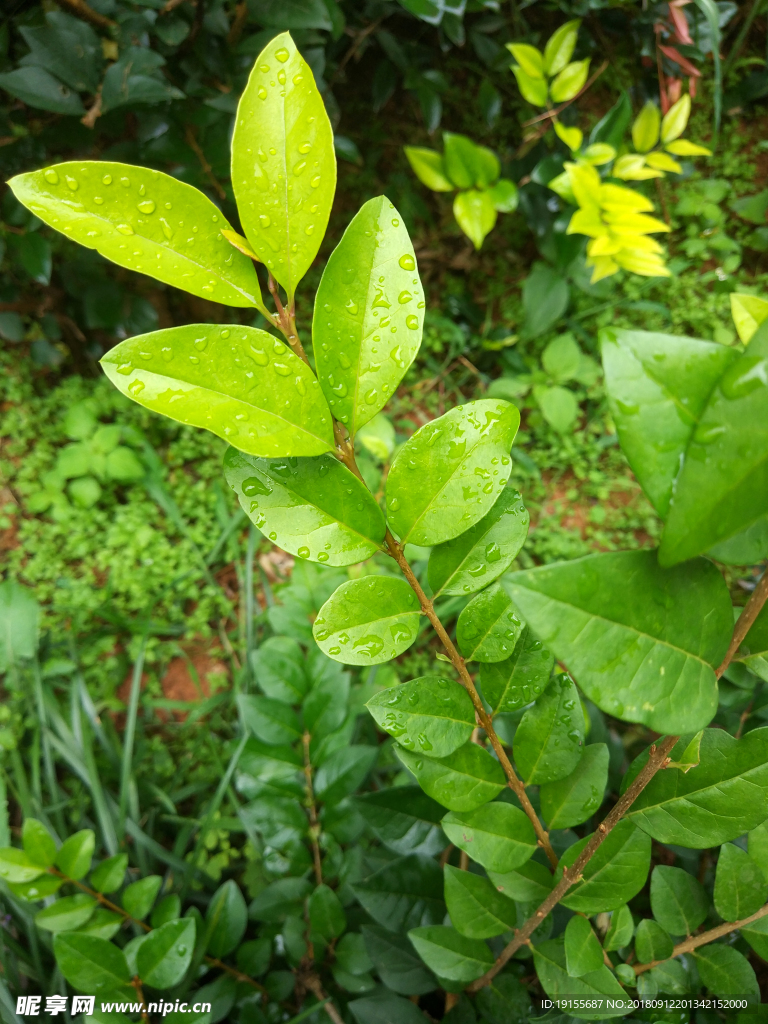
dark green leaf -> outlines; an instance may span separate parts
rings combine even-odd
[[[494,798],[506,785],[504,773],[498,762],[483,748],[471,742],[461,747],[446,758],[431,758],[409,752],[399,746],[395,746],[395,753],[408,770],[414,774],[419,784],[429,796],[450,810],[459,811],[470,811],[481,806]]]
[[[408,1000],[382,990],[375,995],[351,1001],[348,1005],[357,1024],[422,1024],[424,1018],[418,1007]]]
[[[86,113],[78,95],[43,68],[36,66],[18,68],[12,71],[0,74],[0,88],[33,107],[57,113],[79,116]]]
[[[482,1015],[482,1019],[490,1024],[526,1024],[531,1018],[531,1000],[527,988],[513,974],[500,973],[487,985],[478,992],[476,999],[476,1007]],[[446,1018],[446,1024],[455,1023]],[[466,1024],[475,1024],[472,1020]]]
[[[149,914],[162,885],[162,877],[158,875],[149,875],[127,886],[122,895],[122,904],[127,913],[136,920],[142,920]]]
[[[543,784],[540,790],[541,812],[550,829],[562,829],[582,824],[597,811],[603,800],[608,778],[609,756],[608,748],[603,742],[586,746],[576,767],[567,777],[557,781]]]
[[[453,811],[443,818],[442,826],[451,843],[469,854],[472,859],[483,866],[488,872],[505,873],[510,872],[524,864],[536,851],[537,843],[533,828],[526,814],[517,807],[505,802],[495,801],[473,810],[461,813]]]
[[[768,675],[768,605],[764,605],[749,630],[738,652],[736,660],[741,662],[751,671],[763,679]]]
[[[111,991],[129,983],[130,975],[125,956],[115,945],[101,938],[73,932],[55,935],[53,947],[58,966],[67,981],[78,991],[88,993],[97,993],[101,991]]]
[[[740,930],[742,936],[762,959],[768,961],[768,917],[764,916],[746,926],[743,926]]]
[[[533,948],[535,966],[540,983],[548,996],[553,999],[563,998],[576,999],[602,999],[606,996],[613,997],[621,1002],[626,994],[616,978],[605,965],[578,978],[573,978],[567,973],[566,956],[563,938],[541,942]],[[627,1009],[607,1006],[601,1010],[576,1008],[569,1011],[574,1018],[591,1020],[622,1016],[626,1015]]]
[[[43,909],[35,917],[35,925],[53,933],[73,931],[85,924],[92,916],[97,904],[94,898],[84,893],[78,893],[56,901]]]
[[[511,656],[503,661],[491,664],[482,664],[480,671],[480,683],[483,695],[491,707],[494,715],[515,710],[538,698],[548,682],[554,662],[554,657],[526,624],[521,632]]]
[[[289,744],[298,739],[302,732],[298,717],[290,706],[282,701],[263,696],[242,694],[237,697],[239,708],[246,726],[265,744]]]
[[[686,995],[690,990],[690,984],[689,977],[682,963],[678,960],[669,960],[653,968],[650,973],[652,980],[657,986],[659,991],[672,995]]]
[[[328,941],[339,937],[344,931],[346,927],[346,916],[338,896],[329,886],[322,884],[315,888],[308,902],[309,918],[313,941],[323,940]]]
[[[516,927],[517,915],[515,904],[505,896],[500,894],[487,878],[466,870],[460,870],[446,864],[444,872],[445,900],[453,926],[463,935],[475,939],[490,938],[512,930]]]
[[[172,987],[181,981],[190,965],[195,945],[195,921],[189,917],[165,924],[149,933],[139,949],[137,956],[137,965],[138,973],[144,983],[154,988],[164,990]]]
[[[20,32],[31,51],[22,62],[45,68],[72,89],[92,93],[97,90],[103,58],[99,37],[89,25],[60,11],[48,11],[45,16],[46,26],[21,27]]]
[[[723,997],[736,995],[753,997],[759,1000],[760,994],[754,970],[744,956],[732,947],[720,944],[698,947],[692,954],[702,982],[712,995]]]
[[[654,869],[651,878],[650,897],[653,914],[655,918],[668,933],[675,935],[692,935],[706,918],[709,907],[709,900],[703,886],[693,875],[682,869],[658,864]]]
[[[234,880],[230,879],[217,889],[211,899],[206,914],[206,950],[211,956],[221,959],[236,949],[243,937],[247,924],[247,910],[244,898],[240,889]]]
[[[562,904],[570,909],[589,915],[615,909],[626,903],[641,890],[646,880],[650,866],[651,846],[650,837],[624,818],[610,832],[583,869],[582,880],[574,885],[561,900]],[[568,848],[560,860],[560,867],[571,866],[591,837],[586,836]]]
[[[450,981],[468,983],[480,977],[493,963],[494,957],[485,942],[463,936],[453,928],[446,926],[431,926],[412,929],[408,932],[408,936],[422,959],[437,975]]]
[[[426,754],[431,757],[446,757],[469,740],[475,724],[475,712],[470,698],[463,686],[450,680],[426,676],[378,692],[366,705],[377,724],[395,738],[407,750]]]
[[[511,657],[524,626],[516,613],[511,601],[501,584],[495,582],[490,587],[473,597],[459,615],[456,634],[458,647],[465,659],[491,663],[503,661]]]
[[[307,830],[307,818],[304,810],[294,797],[283,798],[267,793],[261,793],[253,803],[240,808],[239,817],[247,827],[260,833],[265,842],[277,849],[282,849],[288,844],[300,840]]]
[[[766,821],[749,832],[748,841],[748,851],[749,855],[754,862],[759,865],[764,876],[768,881],[768,821]]]
[[[580,760],[585,728],[584,717],[577,689],[571,679],[566,674],[560,674],[552,680],[533,706],[523,716],[514,736],[514,755],[516,764],[527,784],[554,782],[571,774]]]
[[[579,978],[586,974],[599,970],[603,965],[603,950],[587,918],[577,915],[569,920],[564,933],[564,945],[567,974],[573,978]]]
[[[321,676],[315,683],[303,703],[302,712],[305,727],[314,738],[324,737],[338,729],[347,718],[350,681],[349,672],[338,671]],[[332,663],[335,669],[339,668],[338,664]]]
[[[523,328],[523,335],[526,339],[537,337],[550,329],[566,311],[570,296],[570,289],[564,277],[545,263],[537,261],[523,282],[522,291],[525,320]]]
[[[710,722],[717,705],[717,686],[713,667],[719,664],[727,648],[732,629],[731,601],[725,582],[713,564],[701,558],[672,569],[661,569],[652,550],[599,554],[512,575],[509,590],[525,618],[572,673],[582,689],[603,711],[625,720],[641,722],[656,731],[694,732]]]
[[[407,650],[416,639],[420,612],[418,598],[405,580],[388,576],[368,576],[343,583],[321,608],[313,626],[313,634],[320,649],[330,657],[345,664],[360,665],[378,664],[390,660]]]
[[[157,928],[171,921],[176,920],[181,916],[181,903],[180,896],[175,893],[171,893],[162,898],[153,909],[150,920],[152,927]]]
[[[89,829],[85,829],[76,833],[66,840],[57,853],[55,863],[62,873],[69,878],[78,880],[84,877],[90,869],[95,843],[95,833]]]
[[[404,935],[399,935],[379,926],[363,925],[362,932],[368,953],[383,983],[391,990],[402,995],[420,995],[434,990],[438,983],[413,951]]]
[[[498,890],[502,892],[510,898],[521,903],[541,903],[549,894],[554,885],[551,873],[543,864],[533,860],[529,860],[514,871],[500,873],[489,871],[489,877]]]
[[[640,963],[648,963],[658,960],[664,960],[672,956],[673,942],[670,936],[656,921],[649,919],[642,919],[638,925],[635,935],[635,952]]]
[[[369,826],[384,845],[400,855],[419,853],[429,856],[439,853],[446,844],[439,825],[445,811],[438,803],[430,798],[418,786],[405,786],[380,790],[376,792],[364,794],[356,798],[356,806]]]
[[[764,877],[760,868],[745,851],[731,843],[721,846],[716,869],[714,892],[714,905],[719,915],[726,921],[736,921],[749,916],[757,911],[765,902],[768,895],[768,882]]]
[[[414,854],[391,862],[369,876],[353,885],[354,892],[362,906],[374,921],[393,932],[402,931],[415,926],[433,924],[442,921],[445,914],[445,906],[443,896],[443,873],[435,860]]]
[[[259,529],[281,548],[298,557],[330,565],[343,566],[367,559],[379,550],[385,535],[385,519],[374,498],[362,482],[330,454],[311,459],[259,459],[230,448],[225,456],[224,469],[227,480],[237,494],[242,507]]]
[[[41,867],[46,868],[52,866],[56,858],[57,850],[56,843],[43,823],[33,818],[26,818],[23,825],[22,834],[22,840],[24,851],[31,862]]]
[[[325,803],[331,805],[338,802],[355,791],[362,783],[376,761],[378,752],[376,747],[353,745],[335,751],[325,760],[316,773],[314,787],[316,796]]]
[[[253,920],[269,923],[283,921],[289,913],[300,912],[300,905],[311,890],[311,885],[306,878],[296,877],[288,877],[269,883],[249,905],[249,917]]]
[[[335,948],[336,961],[340,968],[350,974],[357,976],[365,974],[373,969],[374,965],[367,951],[363,934],[349,932],[340,939]]]
[[[289,637],[270,637],[251,653],[251,665],[258,684],[266,696],[288,704],[300,704],[310,686],[304,668],[304,655],[297,642]]]
[[[236,960],[238,969],[255,978],[259,977],[267,971],[271,955],[272,947],[270,939],[265,936],[259,939],[246,941],[237,949]]]
[[[128,854],[118,854],[103,861],[91,872],[90,883],[92,887],[101,893],[112,893],[122,886],[128,863]]]
[[[634,933],[634,924],[632,914],[628,906],[623,905],[613,911],[609,927],[604,940],[603,945],[606,951],[617,950],[630,944]],[[653,886],[653,876],[652,874],[652,888]],[[654,871],[658,871],[658,866]]]

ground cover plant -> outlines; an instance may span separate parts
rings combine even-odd
[[[580,1019],[649,1014],[624,998],[706,993],[723,998],[727,1017],[761,994],[746,952],[766,953],[766,728],[762,726],[767,582],[758,582],[736,620],[723,570],[766,558],[765,403],[768,322],[759,296],[731,297],[739,341],[729,344],[612,326],[600,336],[605,387],[619,443],[661,525],[658,548],[609,552],[508,572],[525,544],[530,515],[511,477],[520,412],[499,393],[457,405],[424,423],[393,455],[394,430],[381,412],[418,355],[427,307],[416,256],[400,213],[384,195],[364,203],[328,260],[315,295],[311,360],[297,327],[295,296],[327,226],[336,179],[332,131],[310,70],[287,33],[261,51],[237,111],[232,160],[242,236],[203,194],[163,173],[113,161],[61,163],[15,177],[13,192],[37,217],[127,268],[261,314],[273,331],[240,324],[192,324],[129,337],[102,357],[111,383],[139,405],[227,440],[223,474],[255,528],[297,559],[284,611],[267,611],[274,636],[256,645],[245,621],[247,670],[240,675],[228,762],[201,819],[183,822],[172,853],[146,830],[132,763],[146,636],[133,667],[123,739],[99,721],[83,682],[70,687],[69,723],[39,664],[35,603],[14,584],[4,584],[4,662],[21,708],[30,688],[36,703],[38,752],[29,782],[17,757],[13,790],[24,814],[20,843],[0,850],[0,874],[14,927],[6,941],[3,1013],[13,1020],[15,995],[64,985],[94,995],[103,1019],[122,1019],[154,1001],[180,1021],[180,1003],[208,1004],[198,1020],[304,1019],[502,1021],[528,1018],[536,988],[552,999],[578,997],[562,1013]],[[97,487],[119,482],[109,455],[127,484],[132,460],[152,458],[138,436],[105,434],[85,410],[68,426],[75,447],[58,456],[48,508],[90,501],[87,467]],[[94,824],[68,836],[56,763],[62,756],[89,790]],[[542,360],[553,381],[589,380],[589,365],[571,337]],[[436,636],[427,670],[402,683],[384,666],[423,640],[425,630]],[[636,729],[636,755],[627,769],[604,715]],[[240,856],[252,861],[247,871],[215,888],[206,848],[224,865]],[[225,801],[249,842],[232,853],[232,819],[217,817]],[[137,853],[127,877],[126,835]],[[365,562],[369,570],[345,576],[339,569]],[[372,723],[395,740],[380,747]],[[716,866],[695,851],[718,849]],[[97,746],[112,773],[96,769]],[[618,796],[602,813],[606,786]]]

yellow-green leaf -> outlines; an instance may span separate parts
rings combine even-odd
[[[590,62],[590,58],[568,64],[560,72],[551,84],[550,90],[553,101],[559,103],[571,100],[581,91],[587,79]]]
[[[584,158],[591,164],[598,166],[606,164],[616,158],[616,149],[608,143],[598,142],[587,147],[584,153]]]
[[[437,192],[448,192],[453,191],[455,187],[448,178],[446,174],[442,155],[436,151],[425,148],[407,146],[403,149],[412,169],[420,181],[430,189]]]
[[[691,142],[683,139],[679,139],[666,145],[667,151],[678,156],[695,156],[699,155],[708,156],[712,156],[712,151],[703,146]]]
[[[683,172],[681,165],[665,152],[658,151],[647,154],[646,161],[647,165],[657,170],[679,174]]]
[[[535,47],[529,44],[517,43],[508,43],[507,48],[512,54],[518,64],[529,77],[537,79],[544,77],[544,58],[541,52]]]
[[[547,83],[545,79],[532,77],[525,72],[520,66],[512,65],[511,69],[515,75],[519,89],[524,99],[536,106],[543,107],[547,107]]]
[[[560,73],[569,62],[573,53],[576,43],[581,20],[577,19],[565,23],[553,33],[546,45],[544,53],[544,66],[547,74],[551,77]]]
[[[646,157],[641,154],[625,154],[616,160],[612,170],[612,176],[624,180],[644,180],[663,176],[663,172],[650,168],[646,166]]]
[[[454,215],[463,232],[470,238],[476,249],[480,249],[485,237],[494,227],[497,217],[497,211],[492,197],[487,190],[473,189],[459,193],[456,197],[453,206]]]
[[[768,300],[752,295],[740,293],[731,293],[730,297],[732,318],[740,339],[745,345],[749,342],[759,326],[768,318]]]
[[[554,126],[556,134],[572,152],[579,150],[583,140],[583,133],[578,127],[567,127],[556,120]]]
[[[685,93],[668,111],[662,119],[660,132],[661,142],[666,145],[679,137],[686,128],[691,110],[691,97]]]
[[[645,153],[651,150],[659,140],[661,118],[659,108],[652,101],[647,101],[632,126],[632,140],[636,150],[640,153]]]

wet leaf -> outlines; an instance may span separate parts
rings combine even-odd
[[[465,659],[489,663],[502,661],[511,656],[523,628],[523,624],[516,612],[509,597],[501,584],[495,583],[474,597],[459,614],[456,633],[458,646]]]
[[[97,904],[94,898],[83,892],[57,900],[37,913],[34,918],[36,926],[53,933],[73,931],[85,924],[92,916]]]
[[[475,726],[475,712],[469,695],[459,683],[435,677],[420,677],[407,683],[379,691],[366,705],[377,724],[395,738],[405,749],[433,757],[445,757],[468,741]]]
[[[490,938],[515,929],[517,922],[517,914],[514,902],[499,893],[488,879],[472,872],[446,865],[444,870],[446,903],[452,924],[460,934],[473,939]]]
[[[151,987],[163,990],[170,988],[179,983],[185,975],[191,961],[195,946],[195,921],[191,918],[184,918],[165,924],[149,933],[139,948],[137,955],[137,971],[143,982]]]
[[[394,747],[397,757],[413,775],[426,793],[449,810],[460,811],[470,811],[481,806],[494,798],[506,785],[504,773],[498,762],[483,748],[471,742],[461,747],[446,758],[430,758],[410,752],[399,746]]]
[[[425,794],[419,787],[415,786],[399,786],[361,795],[356,798],[355,805],[373,832],[387,848],[400,855],[415,853],[431,856],[441,851],[447,845],[439,825],[445,811],[440,805]]]
[[[494,715],[515,710],[538,698],[547,684],[554,662],[554,657],[526,624],[521,632],[511,656],[500,662],[482,665],[480,671],[480,685],[484,697],[489,704]]]
[[[514,754],[515,762],[527,785],[553,782],[566,777],[574,770],[581,757],[581,747],[584,737],[584,717],[577,689],[567,675],[561,674],[553,679],[533,706],[523,716],[514,736]]]
[[[466,852],[475,862],[480,864],[489,872],[508,873],[521,866],[536,852],[537,843],[532,824],[522,810],[506,802],[494,801],[471,811],[460,812],[452,811],[442,819],[443,830],[453,845]]]
[[[651,846],[650,837],[626,819],[622,819],[612,830],[583,869],[582,880],[573,886],[561,901],[568,908],[591,916],[596,913],[616,909],[626,903],[640,891],[645,883],[650,866]],[[561,858],[556,880],[560,878],[560,871],[564,865],[569,868],[592,836],[586,836],[567,849]]]
[[[586,746],[575,769],[565,778],[542,785],[540,790],[541,812],[549,829],[562,829],[581,824],[586,821],[598,810],[603,800],[608,779],[609,757],[608,747],[602,743]]]
[[[405,580],[386,576],[368,576],[342,584],[321,608],[313,626],[313,634],[320,649],[332,659],[350,665],[371,665],[387,662],[409,648],[415,640],[418,630],[420,610],[418,599]]]
[[[113,944],[101,938],[73,932],[55,935],[53,947],[57,965],[68,982],[79,992],[94,993],[105,990],[114,991],[130,982],[130,975],[125,956],[122,951]]]

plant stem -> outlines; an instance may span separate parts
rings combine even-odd
[[[303,735],[304,771],[307,796],[307,806],[310,823],[309,832],[312,846],[315,877],[317,886],[323,884],[321,852],[318,844],[319,826],[313,788],[310,754],[310,746],[311,736],[306,730]]]
[[[270,271],[268,282],[269,290],[272,295],[277,311],[276,325],[283,334],[294,352],[309,366],[309,362],[298,335],[295,317],[295,307],[292,301],[288,307],[284,306],[280,298],[277,282]]]
[[[723,675],[734,657],[762,608],[768,598],[768,571],[765,571],[754,589],[735,624],[729,647],[723,661],[715,673],[718,679]]]
[[[663,960],[655,960],[649,963],[637,964],[634,967],[635,974],[638,975],[659,965],[711,942],[764,917],[768,914],[768,904],[766,904],[753,914],[739,921],[725,923],[695,936],[691,936],[675,946],[670,957]]]
[[[648,761],[596,830],[572,866],[564,869],[562,878],[532,916],[515,934],[515,938],[507,945],[494,964],[485,974],[467,987],[467,991],[474,992],[487,985],[521,947],[529,942],[532,934],[572,885],[581,880],[583,869],[596,851],[658,770],[666,765],[669,753],[678,740],[679,736],[667,736],[657,745],[651,747]]]
[[[334,1004],[324,991],[318,975],[310,974],[304,981],[305,986],[311,991],[322,1004],[327,1014],[335,1024],[344,1024],[344,1020],[339,1013]]]
[[[544,829],[526,793],[524,784],[517,776],[501,742],[498,738],[465,663],[442,624],[431,601],[426,595],[407,561],[399,544],[388,529],[384,538],[389,553],[397,562],[403,574],[420,601],[421,609],[432,625],[471,699],[479,722],[486,733],[507,777],[509,786],[513,790],[533,825],[539,844],[544,850],[553,868],[557,866],[558,859],[551,845],[548,834]]]

